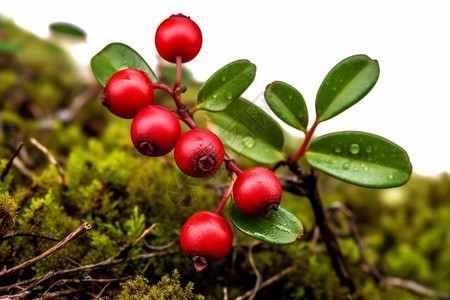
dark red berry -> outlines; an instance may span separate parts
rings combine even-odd
[[[282,186],[277,176],[269,169],[262,167],[254,167],[245,171],[236,178],[233,189],[233,197],[236,204],[241,210],[250,215],[255,216],[260,216],[262,215],[268,217],[270,214],[272,209],[277,211],[282,197]]]
[[[146,73],[140,70],[134,69],[124,69],[115,73],[108,81],[101,97],[102,103],[115,115],[127,119],[134,118],[137,113],[143,108],[154,104],[154,91],[152,83]]]
[[[200,50],[202,45],[202,34],[198,25],[188,17],[181,14],[173,15],[162,22],[156,30],[155,39],[155,45],[157,50],[161,57],[170,62],[175,63],[177,56],[181,56],[184,63],[189,61],[196,57]]]
[[[135,147],[141,154],[152,157],[165,155],[173,149],[181,135],[181,126],[176,116],[169,110],[160,106],[153,105],[144,108],[139,112],[133,120],[131,126],[131,138]]]
[[[219,138],[212,132],[206,129],[196,128],[184,133],[178,141],[175,147],[174,154],[175,161],[180,170],[187,175],[194,177],[204,177],[209,176],[216,172],[219,169],[223,162],[225,153],[223,144]]]
[[[232,247],[233,235],[230,225],[224,218],[217,214],[205,211],[202,211],[191,216],[186,222],[182,228],[180,236],[181,247],[186,256],[193,260],[196,270],[199,271],[203,270],[208,264],[215,262],[226,257]]]

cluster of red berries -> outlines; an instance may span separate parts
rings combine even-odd
[[[134,146],[141,154],[152,157],[162,156],[174,150],[174,159],[181,172],[193,177],[206,177],[215,173],[223,164],[225,153],[223,144],[217,135],[206,129],[194,128],[181,135],[181,128],[177,115],[164,107],[155,105],[154,86],[145,72],[135,69],[126,69],[116,72],[107,83],[101,98],[103,104],[115,115],[122,118],[132,119],[131,130],[131,139]],[[196,270],[200,271],[209,264],[225,257],[231,249],[233,240],[233,232],[227,220],[220,216],[220,212],[212,213],[203,210],[189,218],[181,230],[180,240],[182,249],[187,256],[193,260]],[[233,193],[234,201],[241,210],[252,216],[269,216],[272,209],[276,210],[281,200],[282,187],[277,177],[271,170],[261,167],[254,167],[239,174],[233,185]],[[178,14],[168,18],[159,25],[155,35],[155,43],[158,53],[166,60],[173,63],[188,62],[198,55],[202,44],[202,34],[197,24],[188,17]]]

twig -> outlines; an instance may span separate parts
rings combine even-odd
[[[12,238],[19,236],[28,236],[33,237],[40,238],[53,241],[58,241],[58,242],[62,239],[55,237],[46,235],[32,232],[20,231],[12,233],[3,235],[4,236],[0,236],[0,240],[4,240]]]
[[[145,240],[143,241],[145,246],[149,249],[152,250],[156,250],[158,251],[167,249],[171,247],[175,244],[176,240],[177,239],[172,240],[172,241],[165,245],[159,246],[153,246],[147,243]]]
[[[127,256],[129,251],[141,240],[157,225],[155,224],[153,224],[143,232],[134,242],[126,247],[126,248],[122,250],[118,256],[118,258],[122,258]]]
[[[71,233],[57,244],[45,252],[38,256],[10,269],[6,269],[6,266],[0,273],[0,278],[6,275],[9,275],[26,268],[36,263],[46,257],[50,255],[64,247],[68,243],[91,228],[90,223],[84,223],[74,231]]]
[[[40,150],[46,155],[51,163],[56,167],[59,174],[61,178],[61,182],[62,188],[66,190],[67,189],[67,185],[64,171],[61,165],[47,148],[40,143],[35,139],[31,137],[30,141]]]
[[[286,268],[277,274],[271,277],[265,281],[261,283],[258,289],[258,291],[270,285],[279,280],[283,277],[289,273],[298,269],[298,265],[293,265],[291,266]],[[251,296],[255,289],[252,289],[234,299],[237,300],[243,300]]]
[[[439,292],[424,286],[420,284],[410,280],[406,280],[398,278],[392,277],[385,277],[383,281],[387,284],[405,289],[416,293],[420,295],[446,300],[450,299],[450,294]]]
[[[98,263],[77,267],[72,269],[64,270],[50,274],[48,272],[46,275],[39,277],[22,281],[8,286],[0,286],[0,292],[9,290],[13,288],[19,289],[23,286],[34,282],[38,280],[43,281],[51,277],[60,277],[70,275],[75,273],[94,270],[103,268],[110,267],[134,260],[144,260],[149,259],[155,257],[163,256],[173,254],[178,252],[180,250],[171,250],[141,254],[134,257],[128,258],[109,258],[105,260]]]
[[[259,244],[259,242],[255,242],[249,247],[248,252],[249,258],[249,262],[254,272],[255,272],[256,278],[255,287],[254,285],[253,291],[249,298],[247,299],[252,300],[255,298],[261,284],[262,278],[261,274],[255,264],[253,258],[253,247],[258,244]]]
[[[0,176],[0,181],[4,182],[4,179],[8,173],[12,165],[14,160],[20,152],[24,144],[23,142],[20,142],[19,146],[17,147],[15,151],[10,158],[7,163],[5,167]]]

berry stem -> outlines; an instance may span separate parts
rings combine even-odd
[[[159,89],[163,90],[168,93],[171,97],[173,97],[173,93],[172,89],[165,84],[163,83],[157,82],[159,83],[152,83],[154,89]]]
[[[238,176],[244,172],[234,163],[234,161],[227,157],[226,159],[225,157],[226,163],[227,168],[238,175]]]
[[[176,76],[173,91],[177,90],[177,88],[179,88],[181,83],[182,67],[182,58],[181,56],[177,56],[176,59]]]
[[[316,128],[319,123],[317,119],[316,120],[310,129],[306,133],[305,138],[298,152],[296,153],[292,156],[292,160],[293,162],[297,162],[299,159],[304,153],[314,133]]]
[[[224,207],[232,192],[234,184],[234,179],[232,175],[230,184],[221,201],[215,212],[215,214],[220,215]]]

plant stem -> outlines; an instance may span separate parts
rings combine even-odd
[[[230,184],[221,201],[215,212],[215,214],[220,215],[224,207],[232,192],[234,184],[234,180],[232,176],[231,175],[231,180]]]
[[[299,159],[304,153],[314,133],[316,128],[319,123],[317,119],[316,120],[310,129],[306,133],[305,138],[298,152],[292,157],[292,161],[297,162]]]
[[[355,290],[355,286],[341,251],[335,235],[329,226],[317,188],[317,175],[314,168],[311,173],[305,180],[305,184],[309,187],[305,188],[307,198],[309,199],[315,215],[316,223],[320,230],[321,236],[325,244],[332,261],[332,265],[341,282],[341,284],[347,286],[350,290],[351,295]]]
[[[177,56],[176,59],[176,76],[173,90],[175,91],[178,87],[180,87],[181,82],[182,68],[182,58],[181,56]]]

